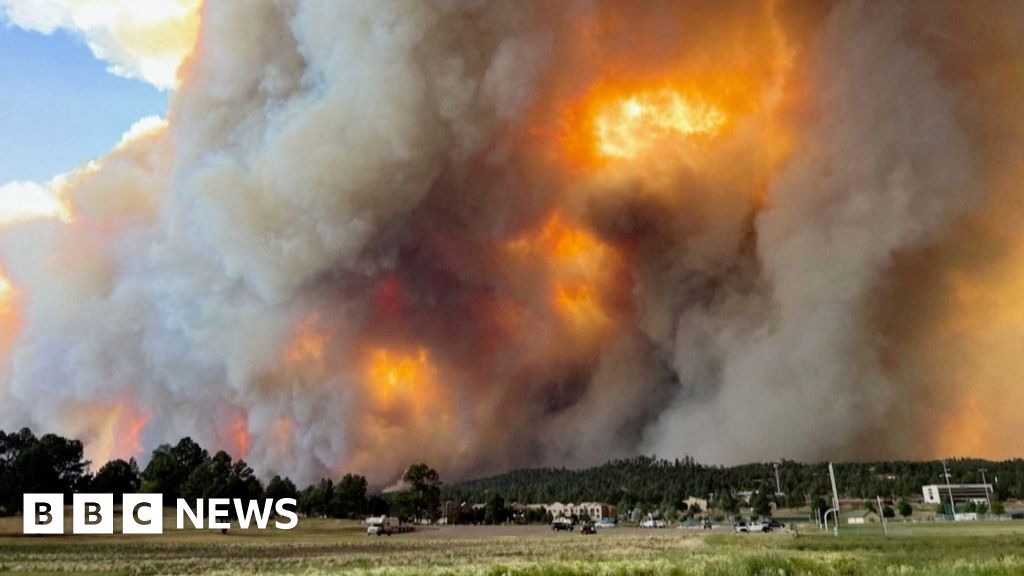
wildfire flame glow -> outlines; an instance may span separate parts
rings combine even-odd
[[[688,98],[670,88],[632,95],[620,100],[611,101],[599,108],[594,119],[594,134],[597,149],[603,156],[618,158],[632,158],[676,137],[715,133],[726,123],[726,117],[719,109],[698,99]]]
[[[232,442],[232,453],[235,457],[240,458],[246,456],[249,452],[251,445],[251,440],[248,428],[248,424],[247,420],[243,415],[232,421],[230,433]]]
[[[546,269],[546,275],[550,280],[550,303],[568,321],[581,329],[599,329],[609,322],[610,318],[603,301],[603,289],[613,282],[618,273],[619,258],[615,250],[585,228],[569,223],[563,215],[556,211],[537,231],[515,239],[508,244],[509,250],[521,260],[538,264]]]
[[[403,406],[409,408],[416,415],[421,415],[433,383],[433,368],[430,363],[427,351],[421,347],[414,353],[408,354],[381,348],[372,352],[367,374],[371,391],[381,409],[388,410]]]

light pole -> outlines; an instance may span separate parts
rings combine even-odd
[[[834,529],[834,536],[838,537],[839,517],[839,501],[835,478],[834,469],[832,462],[829,462],[829,471],[833,496],[833,509],[829,511],[826,511],[825,516],[826,528],[827,530],[827,518],[829,512],[833,512],[835,524]]]
[[[954,521],[956,520],[955,503],[950,483],[950,475],[948,472],[945,460],[941,463],[943,464],[944,476],[946,481],[947,489],[950,498],[951,504],[951,509]]]
[[[988,513],[991,514],[992,512],[992,507],[990,498],[989,493],[989,487],[986,481],[985,476],[986,469],[982,467],[979,471],[982,477],[983,488],[985,492]]]
[[[886,518],[885,516],[883,504],[879,494],[876,497],[878,505],[879,513],[882,522],[884,533],[888,537],[887,524]]]
[[[781,494],[781,489],[779,477],[779,467],[778,463],[773,463],[774,468],[775,472],[776,488],[777,488],[776,493],[777,496]]]

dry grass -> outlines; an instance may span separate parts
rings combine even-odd
[[[19,519],[1,519],[0,524],[0,571],[30,574],[75,573],[86,574],[242,574],[259,573],[315,575],[328,574],[389,575],[450,574],[522,575],[657,574],[700,575],[750,574],[783,576],[804,574],[845,575],[874,574],[928,575],[978,574],[993,575],[1024,574],[1024,522],[962,525],[905,525],[894,530],[894,536],[885,538],[876,527],[847,531],[838,540],[819,533],[754,535],[712,534],[673,529],[653,531],[615,529],[592,536],[551,532],[542,527],[453,527],[391,537],[367,537],[356,523],[326,520],[302,520],[294,531],[232,531],[226,536],[201,530],[169,531],[163,536],[95,536],[21,537]]]

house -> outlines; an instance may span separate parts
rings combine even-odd
[[[584,502],[576,504],[555,502],[551,504],[543,505],[547,512],[554,518],[563,517],[575,517],[580,518],[586,516],[593,521],[599,521],[604,518],[609,517],[615,517],[616,513],[616,507],[608,504],[596,502]]]
[[[594,522],[598,522],[604,518],[616,516],[616,507],[608,504],[596,502],[584,502],[577,505],[576,515],[580,517],[587,516]]]
[[[846,519],[847,524],[854,525],[860,525],[877,522],[881,519],[873,510],[867,509],[858,509],[851,511],[841,513],[841,517]]]
[[[554,502],[554,503],[543,505],[547,512],[554,518],[562,517],[563,516],[568,517],[572,516],[571,508],[571,504],[567,505],[560,502]]]
[[[708,511],[708,503],[707,499],[699,498],[691,496],[682,501],[682,504],[687,508],[692,508],[695,504],[703,512]]]

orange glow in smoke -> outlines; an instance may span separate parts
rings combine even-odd
[[[125,434],[115,449],[122,454],[133,455],[142,453],[143,447],[140,438],[141,432],[145,427],[149,420],[148,416],[141,414],[137,414],[130,418]]]
[[[233,445],[233,451],[232,456],[235,458],[244,458],[248,453],[251,445],[251,441],[248,429],[247,420],[245,417],[240,417],[233,420],[231,431],[231,437]]]
[[[620,268],[620,260],[616,251],[586,229],[571,224],[560,214],[555,212],[538,232],[508,242],[508,249],[521,260],[540,263],[546,269],[550,284],[550,303],[566,320],[582,329],[599,329],[611,320],[603,302],[603,288],[614,282]]]
[[[606,157],[632,158],[674,137],[716,133],[724,124],[727,118],[719,109],[698,99],[688,98],[669,88],[655,91],[636,94],[600,105],[593,120],[593,127],[597,150]]]
[[[594,327],[604,324],[609,320],[608,316],[602,308],[598,296],[590,285],[583,284],[575,285],[561,285],[556,288],[555,304],[557,309],[569,318],[582,324]]]
[[[426,350],[421,347],[413,353],[406,353],[380,348],[371,352],[367,375],[370,386],[370,391],[378,406],[386,411],[405,406],[418,415],[422,413],[435,386],[435,372]]]
[[[662,84],[658,85],[598,85],[580,101],[568,105],[562,119],[563,129],[558,139],[564,151],[575,164],[587,167],[598,167],[614,161],[634,161],[662,152],[672,147],[697,145],[718,134],[728,126],[730,120],[725,107],[715,103],[710,94],[690,88],[682,88]]]
[[[281,416],[276,418],[272,426],[272,432],[275,446],[281,449],[287,448],[290,444],[295,432],[295,423],[289,416]]]
[[[138,410],[132,402],[126,400],[115,404],[77,404],[66,407],[63,421],[67,424],[69,433],[85,440],[85,457],[92,461],[95,470],[112,459],[126,459],[139,456],[143,453],[141,434],[150,418]]]
[[[302,320],[295,328],[292,341],[286,352],[286,360],[292,363],[319,362],[323,361],[325,348],[328,340],[328,335],[319,326],[319,319],[315,314]]]
[[[441,381],[441,370],[436,364],[428,350],[422,347],[380,347],[367,348],[363,353],[361,365],[361,391],[365,399],[359,411],[353,414],[351,422],[357,441],[348,457],[340,465],[339,470],[378,470],[382,461],[396,468],[416,459],[430,459],[441,462],[459,457],[460,441],[456,428],[457,424],[450,391]],[[420,442],[421,438],[431,438],[429,443]]]
[[[13,286],[7,278],[0,272],[0,334],[6,339],[8,332],[11,332],[16,324],[17,310],[15,303],[15,291]]]
[[[1024,235],[1019,235],[1005,250],[1004,260],[981,272],[973,270],[951,274],[952,308],[944,314],[943,328],[934,334],[933,350],[941,350],[943,367],[941,374],[946,388],[936,388],[934,393],[937,405],[935,438],[932,455],[938,457],[983,455],[995,458],[1018,458],[1024,449],[1024,435],[1007,431],[1019,429],[1020,407],[1024,402],[1024,366],[1019,357],[1024,344],[1024,301],[1019,297],[1024,291]]]

